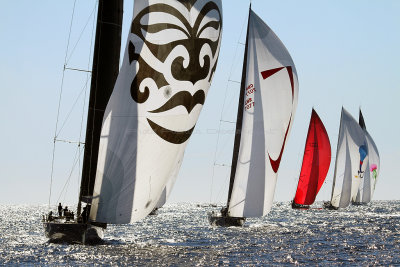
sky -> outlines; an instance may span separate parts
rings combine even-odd
[[[275,201],[288,201],[293,199],[301,166],[303,152],[312,106],[316,110],[326,127],[332,146],[332,161],[329,172],[317,200],[326,200],[330,199],[341,108],[346,108],[357,120],[359,107],[363,112],[366,125],[379,150],[381,161],[381,170],[373,199],[382,200],[400,199],[400,176],[397,170],[400,153],[398,108],[397,104],[400,98],[400,15],[400,1],[394,0],[324,0],[282,0],[278,1],[252,0],[252,9],[266,22],[282,41],[290,53],[296,66],[299,82],[299,98],[293,126],[282,158],[275,195]],[[55,149],[54,168],[52,169],[53,143],[61,84],[63,89],[58,128],[59,139],[74,141],[83,140],[84,128],[81,123],[88,94],[87,88],[88,74],[84,72],[63,71],[64,61],[68,67],[90,70],[93,24],[96,13],[94,0],[77,0],[72,25],[71,18],[74,0],[55,1],[51,0],[15,0],[3,2],[0,11],[0,79],[1,83],[0,112],[1,131],[0,136],[0,204],[45,204],[49,202],[50,182],[52,187],[51,204],[61,201],[70,205],[75,204],[78,196],[80,162],[76,143],[58,142]],[[168,202],[226,202],[229,167],[220,165],[230,165],[233,141],[233,123],[220,123],[220,120],[235,121],[239,85],[228,80],[239,81],[241,71],[249,0],[223,0],[223,35],[217,70],[195,130],[188,143],[183,163]],[[123,53],[133,8],[133,1],[125,0],[122,48]],[[69,30],[71,25],[70,41],[67,49]],[[218,137],[219,126],[222,131]]]

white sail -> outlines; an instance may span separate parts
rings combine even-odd
[[[378,150],[376,145],[369,133],[365,130],[364,130],[366,138],[368,151],[368,160],[365,173],[363,179],[361,179],[356,199],[353,201],[360,203],[369,203],[372,199],[375,189],[376,183],[380,169],[380,159]]]
[[[342,109],[337,150],[334,179],[333,184],[331,201],[331,205],[336,208],[346,208],[357,195],[360,182],[365,173],[367,167],[368,157],[368,149],[363,129],[359,125],[357,121],[343,108]]]
[[[90,217],[92,221],[112,223],[128,223],[139,220],[149,214],[155,207],[164,189],[170,180],[174,180],[181,164],[186,144],[195,126],[209,88],[215,70],[219,52],[222,30],[222,5],[220,0],[203,0],[182,2],[177,0],[136,0],[134,7],[134,13],[123,61],[119,75],[107,107],[103,121],[96,178]]]
[[[232,192],[229,204],[228,214],[232,217],[258,217],[267,214],[271,208],[273,200],[278,170],[284,147],[292,126],[298,98],[298,84],[297,73],[292,58],[283,44],[275,34],[254,12],[250,10],[247,41],[247,57],[245,84],[245,94],[239,152]]]

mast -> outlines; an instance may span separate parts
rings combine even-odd
[[[245,92],[246,86],[245,81],[246,83],[247,65],[248,42],[249,32],[250,17],[251,9],[251,3],[249,9],[248,24],[246,38],[242,74],[240,90],[240,94],[238,104],[238,108],[236,124],[235,136],[231,168],[228,196],[227,203],[227,208],[229,208],[229,204],[231,197],[235,176],[238,158],[240,146],[241,135],[243,115],[244,99]]]
[[[82,197],[92,195],[95,180],[97,165],[98,152],[103,116],[109,99],[119,72],[119,63],[121,43],[121,35],[123,12],[123,0],[115,0],[111,1],[105,0],[99,0],[98,5],[98,10],[95,43],[93,58],[91,86],[89,101],[86,135],[81,183],[78,206],[78,214],[80,214],[81,208],[81,201],[88,201]]]
[[[361,107],[359,110],[359,123],[360,127],[364,130],[366,130],[366,127],[365,122],[361,111]]]

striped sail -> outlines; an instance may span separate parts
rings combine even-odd
[[[353,201],[357,203],[369,203],[372,199],[375,189],[376,183],[380,169],[380,159],[378,150],[376,145],[372,138],[366,129],[364,119],[360,109],[359,118],[359,124],[363,129],[366,137],[368,152],[369,156],[368,157],[367,167],[364,176],[361,180],[357,195]]]
[[[177,176],[188,140],[193,131],[207,94],[217,63],[222,31],[222,5],[220,0],[181,1],[177,0],[137,0],[134,4],[134,14],[120,72],[104,115],[99,152],[98,164],[90,217],[92,221],[111,223],[129,223],[142,219],[152,211],[161,197],[163,191]]]
[[[367,143],[364,132],[355,119],[342,107],[341,120],[338,141],[335,169],[331,200],[331,205],[336,208],[344,208],[348,206],[352,199],[356,197],[360,183],[367,167],[368,157],[368,150]]]
[[[250,10],[242,81],[241,92],[243,96],[239,103],[238,121],[241,122],[240,134],[237,138],[240,142],[238,146],[237,157],[232,163],[231,177],[234,178],[228,206],[228,215],[232,217],[258,217],[267,214],[271,208],[274,194],[278,171],[284,148],[293,122],[298,96],[298,86],[297,73],[292,58],[283,44],[275,34],[254,12]]]
[[[294,201],[295,204],[304,205],[309,205],[313,204],[320,189],[324,182],[329,169],[331,158],[331,148],[328,135],[322,122],[317,113],[312,108],[312,113],[306,141],[301,171]]]

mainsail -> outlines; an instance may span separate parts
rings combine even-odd
[[[293,122],[298,96],[298,86],[297,73],[292,58],[283,44],[271,29],[250,8],[242,77],[241,92],[239,99],[238,115],[234,149],[231,171],[231,179],[228,200],[228,215],[232,217],[258,217],[267,214],[271,208],[276,184],[277,174],[285,145]]]
[[[324,182],[329,169],[331,158],[331,148],[328,135],[322,121],[313,108],[309,126],[305,147],[302,166],[297,189],[293,204],[304,205],[310,205],[314,203],[316,196]]]
[[[331,205],[335,208],[343,208],[347,207],[352,199],[356,197],[361,179],[363,179],[367,167],[368,157],[368,147],[364,132],[355,119],[343,108],[342,109],[337,149],[335,169],[331,200]]]
[[[216,67],[220,46],[222,30],[222,5],[220,0],[200,0],[196,1],[162,0],[147,1],[137,0],[134,6],[134,14],[122,64],[114,89],[105,112],[101,134],[97,171],[90,217],[91,221],[111,223],[129,223],[143,218],[153,210],[169,181],[177,175],[188,139],[192,133],[203,105]]]
[[[123,13],[123,0],[113,1],[107,1],[103,0],[99,1],[95,43],[93,59],[92,73],[86,129],[85,146],[82,170],[82,174],[77,214],[81,214],[81,201],[90,202],[90,197],[93,193],[95,179],[102,122],[106,107],[118,75],[121,45],[121,36]]]
[[[377,147],[372,138],[366,129],[365,122],[360,108],[359,115],[359,124],[364,131],[367,143],[368,154],[368,158],[367,167],[364,176],[361,180],[357,195],[353,202],[358,203],[369,203],[372,199],[377,179],[380,169],[380,159]]]

